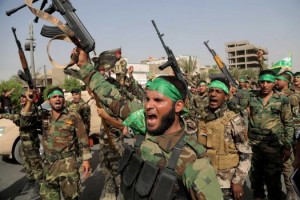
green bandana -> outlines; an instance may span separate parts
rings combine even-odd
[[[125,126],[130,127],[133,131],[135,135],[145,135],[146,131],[145,114],[144,108],[130,114],[122,123]]]
[[[246,79],[242,78],[241,79],[240,77],[239,82],[246,82]]]
[[[211,82],[209,86],[209,88],[218,88],[222,90],[227,94],[229,94],[229,88],[222,82],[218,80],[215,80]]]
[[[276,78],[276,79],[283,80],[288,82],[290,81],[286,78],[282,76],[278,75]]]
[[[266,74],[259,76],[259,77],[258,81],[264,81],[275,82],[275,76],[270,74]]]
[[[203,81],[200,81],[198,85],[200,86],[201,85],[207,85],[207,83]]]
[[[175,86],[169,82],[161,78],[157,78],[152,81],[152,82],[148,84],[148,81],[146,85],[148,85],[148,90],[156,91],[171,99],[173,102],[177,102],[178,100],[182,100],[182,98],[181,94]]]
[[[65,96],[64,95],[60,90],[55,90],[47,96],[48,98],[49,99],[55,95]]]

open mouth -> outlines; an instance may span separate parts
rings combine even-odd
[[[157,121],[157,115],[153,114],[147,114],[147,122],[148,128],[150,125],[150,127],[155,125]]]

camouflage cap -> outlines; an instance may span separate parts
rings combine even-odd
[[[71,93],[77,93],[77,94],[81,93],[81,90],[78,88],[73,88],[71,91]]]

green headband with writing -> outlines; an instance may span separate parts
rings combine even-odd
[[[227,94],[229,94],[229,88],[222,82],[218,80],[215,80],[211,82],[209,86],[209,88],[218,88],[222,90]]]
[[[59,90],[55,90],[52,92],[47,96],[48,98],[49,99],[55,95],[57,95],[64,96],[63,92],[62,92]]]
[[[148,90],[156,91],[171,99],[172,101],[177,102],[178,100],[182,100],[182,98],[181,94],[175,86],[169,82],[161,78],[157,78],[153,80],[152,81],[151,83],[147,82],[148,88]]]
[[[281,80],[283,80],[289,82],[289,81],[286,77],[279,75],[275,78]]]
[[[259,77],[258,81],[264,81],[275,82],[275,78],[276,78],[274,75],[270,74],[264,74],[260,76]]]

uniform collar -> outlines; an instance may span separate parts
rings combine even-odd
[[[148,139],[153,142],[160,146],[161,149],[168,153],[170,153],[175,146],[179,141],[185,132],[185,127],[182,122],[181,130],[178,131],[173,133],[160,135],[161,136],[149,136],[151,135],[147,134],[147,139]]]

